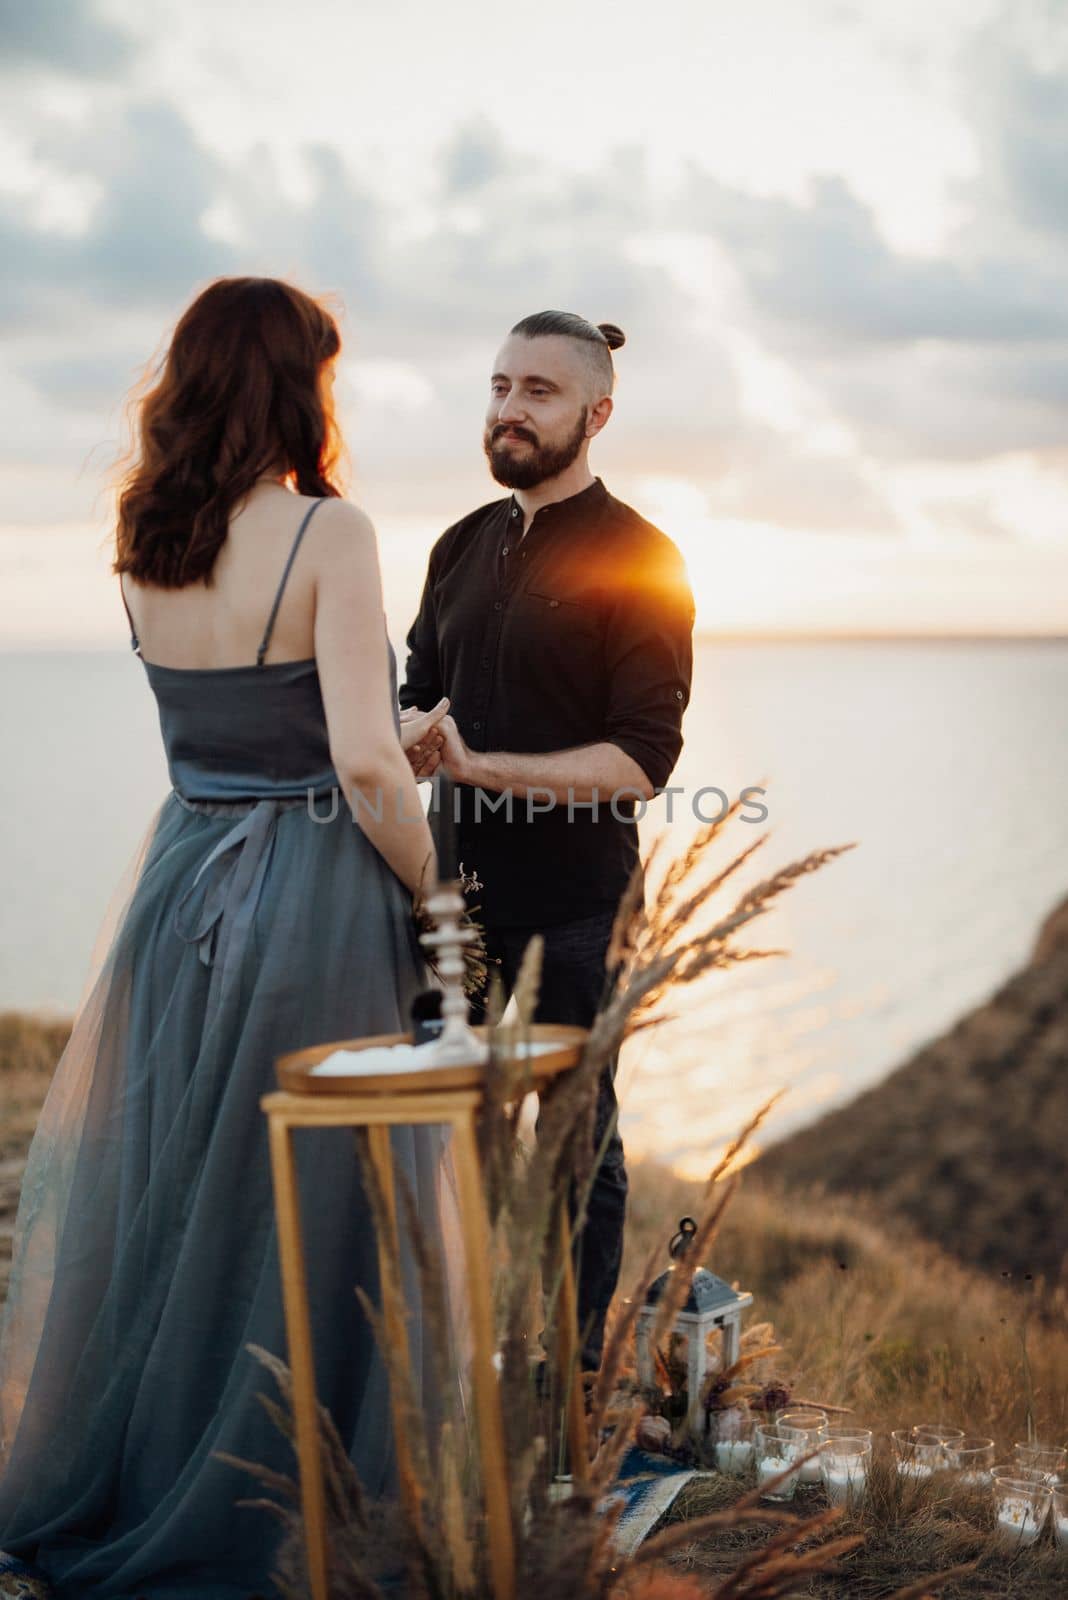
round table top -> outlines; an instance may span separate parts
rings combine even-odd
[[[278,1086],[291,1093],[325,1095],[399,1095],[483,1088],[489,1064],[485,1061],[453,1062],[445,1066],[390,1073],[317,1075],[312,1069],[337,1050],[356,1051],[411,1042],[411,1033],[401,1032],[331,1042],[289,1053],[276,1059]],[[507,1026],[498,1030],[499,1059],[508,1067],[515,1066],[522,1087],[535,1091],[578,1064],[589,1030],[578,1026],[546,1023],[529,1025],[520,1035]],[[521,1043],[527,1039],[540,1046],[554,1046],[526,1056]],[[485,1043],[491,1031],[484,1025],[470,1030]],[[510,1055],[503,1054],[504,1043],[513,1036],[519,1047]]]

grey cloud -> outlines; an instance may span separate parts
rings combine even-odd
[[[491,354],[511,323],[530,311],[553,305],[621,323],[629,337],[618,357],[617,415],[596,449],[606,472],[626,471],[640,453],[644,471],[681,474],[702,484],[722,512],[800,525],[893,531],[894,515],[879,488],[878,462],[920,457],[975,458],[1007,449],[1051,450],[1068,435],[1068,299],[1061,288],[1068,256],[1023,239],[1009,199],[1009,158],[970,200],[978,221],[938,261],[905,257],[888,245],[870,211],[840,178],[825,178],[800,202],[744,194],[694,169],[676,192],[651,184],[640,151],[622,148],[593,174],[562,171],[514,154],[488,123],[468,122],[444,146],[437,164],[436,220],[420,239],[396,241],[391,204],[356,175],[343,150],[321,145],[302,150],[311,193],[299,202],[284,192],[271,154],[261,149],[231,168],[204,150],[172,106],[141,102],[77,140],[53,129],[40,133],[36,152],[64,172],[93,174],[105,193],[82,238],[46,233],[0,207],[0,281],[21,329],[49,327],[56,343],[8,331],[20,374],[56,405],[84,414],[114,404],[146,322],[158,316],[159,335],[205,279],[230,271],[277,273],[344,298],[348,350],[365,358],[409,361],[428,377],[436,398],[428,414],[354,415],[356,464],[364,451],[387,498],[414,504],[413,460],[426,483],[481,481],[480,430]],[[820,391],[871,460],[806,455],[794,441],[745,417],[731,358],[696,320],[694,302],[663,267],[641,258],[631,244],[672,231],[710,236],[733,264],[747,292],[749,329]],[[1019,90],[990,110],[985,137],[1020,140]],[[211,207],[229,218],[237,233],[233,244],[208,237],[202,221]],[[98,312],[114,330],[113,352],[81,334],[85,318]],[[1045,115],[1033,95],[1031,126]]]
[[[846,346],[861,342],[878,343],[938,339],[953,341],[1035,339],[1068,333],[1068,300],[1063,293],[1063,273],[1054,265],[1045,266],[1005,256],[974,260],[908,258],[895,253],[880,235],[871,211],[840,177],[828,177],[813,183],[809,204],[750,195],[721,184],[702,174],[693,174],[694,216],[725,246],[759,315],[779,324],[794,345]]]
[[[302,152],[311,182],[310,198],[297,203],[283,195],[272,156],[260,147],[240,167],[221,178],[216,190],[236,219],[242,244],[234,250],[235,270],[297,278],[312,292],[339,293],[354,318],[378,318],[389,295],[392,267],[383,247],[386,221],[382,204],[351,174],[340,151],[326,145],[314,145]]]
[[[113,340],[102,348],[65,354],[32,355],[18,362],[15,369],[38,393],[63,410],[81,413],[98,411],[110,402],[114,406],[144,373],[147,353],[124,341],[117,348]]]
[[[104,186],[104,195],[83,234],[73,236],[33,225],[9,203],[0,212],[0,286],[6,306],[6,330],[36,334],[44,323],[67,338],[80,327],[87,310],[103,305],[119,311],[150,306],[167,315],[196,282],[229,270],[233,259],[229,248],[204,234],[200,220],[217,192],[221,168],[199,147],[185,121],[168,105],[156,102],[132,105],[116,120],[104,120],[88,138],[54,130],[40,137],[35,154],[67,175],[93,174]]]
[[[497,344],[517,317],[552,304],[623,324],[629,341],[619,356],[619,411],[597,455],[607,469],[632,462],[639,442],[649,471],[686,471],[698,450],[704,463],[726,460],[728,442],[739,426],[737,392],[730,361],[712,343],[693,338],[693,302],[661,268],[630,259],[626,245],[652,207],[640,164],[629,156],[607,165],[603,180],[520,163],[482,172],[474,231],[455,226],[446,162],[436,225],[417,243],[392,239],[388,210],[353,174],[340,151],[322,146],[304,150],[311,192],[298,202],[283,191],[271,156],[260,149],[235,168],[225,169],[201,149],[180,117],[164,105],[141,106],[77,145],[55,131],[40,139],[41,157],[67,171],[92,171],[106,190],[84,237],[71,240],[9,221],[20,265],[11,280],[25,283],[25,262],[32,262],[32,302],[21,304],[19,336],[8,340],[19,376],[56,407],[82,417],[112,409],[129,384],[132,350],[152,351],[145,329],[158,314],[160,334],[203,279],[220,272],[253,271],[292,276],[315,292],[334,291],[344,299],[347,349],[359,358],[410,361],[434,386],[431,415],[353,413],[355,466],[366,456],[388,501],[414,503],[412,462],[418,459],[420,481],[478,483],[483,499],[497,494],[482,461],[480,444],[490,364]],[[204,235],[202,217],[212,205],[228,217],[239,241],[225,246]],[[92,319],[111,330],[111,349],[85,330]]]
[[[129,35],[96,15],[96,7],[81,0],[0,0],[0,72],[34,67],[92,77],[117,75],[129,62],[133,53]]]
[[[438,222],[424,239],[391,257],[389,284],[393,329],[407,355],[426,343],[452,349],[471,339],[499,341],[515,321],[529,312],[551,307],[575,311],[596,321],[611,319],[625,327],[637,317],[667,329],[670,317],[690,314],[692,299],[671,283],[664,271],[628,259],[627,240],[649,226],[656,205],[639,151],[619,152],[594,175],[563,171],[525,159],[502,154],[493,171],[486,170],[472,199],[478,226],[459,226],[450,216],[455,195],[448,152],[439,175]],[[466,136],[484,138],[482,123],[467,125]]]
[[[1047,351],[1023,352],[1010,348],[933,345],[925,348],[889,347],[877,360],[827,361],[815,375],[837,414],[848,419],[867,451],[883,459],[978,460],[1013,451],[1043,453],[1068,439],[1068,408],[1056,395],[1064,376],[1063,356],[1058,360]]]
[[[1060,51],[1040,64],[1030,59],[1013,37],[1011,12],[1004,13],[972,40],[963,55],[962,74],[966,104],[981,154],[981,176],[970,195],[978,208],[996,207],[997,212],[1043,234],[1068,234],[1068,75],[1066,71],[1064,17],[1058,2],[1057,12],[1049,11],[1052,41],[1059,37]]]
[[[622,261],[612,239],[577,220],[529,234],[498,213],[483,232],[473,235],[442,228],[401,264],[394,282],[420,343],[431,333],[444,342],[456,339],[490,340],[495,348],[514,323],[529,312],[551,308],[575,311],[594,320],[612,319],[626,328],[651,310],[649,293],[655,278],[664,292],[663,275]],[[664,298],[675,298],[668,289]]]
[[[598,179],[539,171],[483,175],[478,229],[462,231],[450,222],[444,181],[442,220],[417,246],[393,247],[384,210],[352,176],[338,152],[323,147],[306,151],[312,193],[300,204],[283,199],[271,159],[261,150],[235,172],[223,172],[199,151],[180,119],[155,106],[130,113],[118,159],[111,138],[82,155],[108,188],[85,240],[35,241],[39,282],[98,308],[105,325],[119,326],[108,308],[149,299],[170,315],[209,269],[292,272],[314,290],[336,288],[346,300],[349,348],[365,358],[408,359],[429,377],[436,397],[428,413],[368,415],[364,406],[350,417],[357,477],[383,509],[438,510],[446,522],[466,503],[496,497],[480,447],[488,370],[496,344],[517,317],[550,304],[621,322],[629,337],[618,358],[617,414],[597,445],[597,468],[610,476],[631,472],[636,458],[646,473],[683,474],[707,489],[723,512],[804,521],[794,500],[804,465],[787,463],[790,444],[745,422],[732,362],[709,335],[694,336],[693,302],[660,267],[629,258],[626,245],[653,208],[638,161],[622,155]],[[35,345],[17,368],[54,405],[85,418],[95,406],[111,408],[129,383],[135,345],[119,336],[110,348],[90,338],[74,356]],[[821,503],[833,526],[889,526],[840,465]],[[204,238],[199,220],[212,201],[221,201],[235,217],[244,245],[225,249]],[[168,206],[153,244],[130,240],[131,228],[152,226],[163,194]],[[70,163],[73,153],[53,143],[49,156]]]
[[[962,220],[941,256],[931,259],[904,254],[888,244],[870,209],[840,176],[815,181],[804,201],[748,194],[693,169],[682,209],[691,212],[694,230],[714,239],[736,272],[758,336],[818,390],[873,458],[973,460],[1013,450],[1048,454],[1068,436],[1068,94],[1068,42],[1061,18],[1050,12],[1061,46],[1039,62],[1023,42],[1010,7],[992,26],[977,33],[960,57],[960,95],[979,144],[981,170],[953,196]]]
[[[468,122],[459,128],[446,145],[441,158],[441,175],[445,191],[460,196],[468,196],[503,174],[512,164],[505,154],[499,131],[487,119],[479,118]]]
[[[171,107],[159,102],[132,106],[120,131],[107,140],[106,156],[94,169],[105,178],[106,195],[78,252],[77,269],[82,279],[104,300],[158,305],[186,292],[191,282],[229,270],[230,249],[203,233],[200,220],[217,193],[221,168],[197,143],[184,119]]]

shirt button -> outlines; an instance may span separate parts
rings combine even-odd
[[[511,515],[513,519],[517,518],[519,514],[518,508],[513,508]]]
[[[481,658],[481,664],[483,668],[488,668],[490,665],[490,659],[487,655]]]
[[[676,689],[675,695],[678,700],[683,700],[683,693],[680,689]]]
[[[555,599],[550,599],[549,604],[551,608],[557,608],[559,605],[559,601]]]
[[[502,549],[502,555],[507,556],[509,552],[509,547],[505,545]]]
[[[474,730],[480,730],[482,725],[481,720],[475,720],[472,725]]]
[[[499,612],[502,608],[502,602],[497,600],[494,604],[493,609]]]

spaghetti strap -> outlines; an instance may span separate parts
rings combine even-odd
[[[131,647],[133,651],[143,658],[140,643],[126,597],[120,573],[119,580],[120,594],[127,616],[131,632]]]
[[[309,508],[298,529],[289,553],[268,619],[265,631],[256,656],[256,665],[260,667],[264,666],[264,661],[279,608],[291,568],[306,529],[314,512],[324,501],[317,498]]]

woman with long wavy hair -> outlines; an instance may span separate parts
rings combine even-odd
[[[332,386],[339,330],[321,304],[279,280],[243,278],[212,283],[180,319],[156,382],[139,407],[138,451],[120,493],[115,568],[159,719],[173,786],[152,821],[35,1129],[17,1216],[12,1275],[0,1338],[0,1548],[35,1564],[62,1595],[213,1600],[269,1595],[278,1523],[262,1508],[234,1506],[253,1485],[216,1451],[294,1472],[293,1454],[257,1398],[266,1374],[247,1344],[287,1354],[268,1150],[261,1100],[280,1052],[332,1039],[400,1029],[427,976],[412,922],[412,893],[435,878],[434,851],[404,747],[432,733],[445,707],[402,726],[396,707],[396,663],[385,630],[374,530],[365,514],[338,496]],[[308,1129],[296,1139],[318,1388],[368,1489],[383,1493],[394,1473],[383,1371],[353,1286],[377,1287],[372,1225],[351,1140]],[[433,1129],[397,1131],[393,1150],[427,1220],[435,1219],[441,1148]]]

